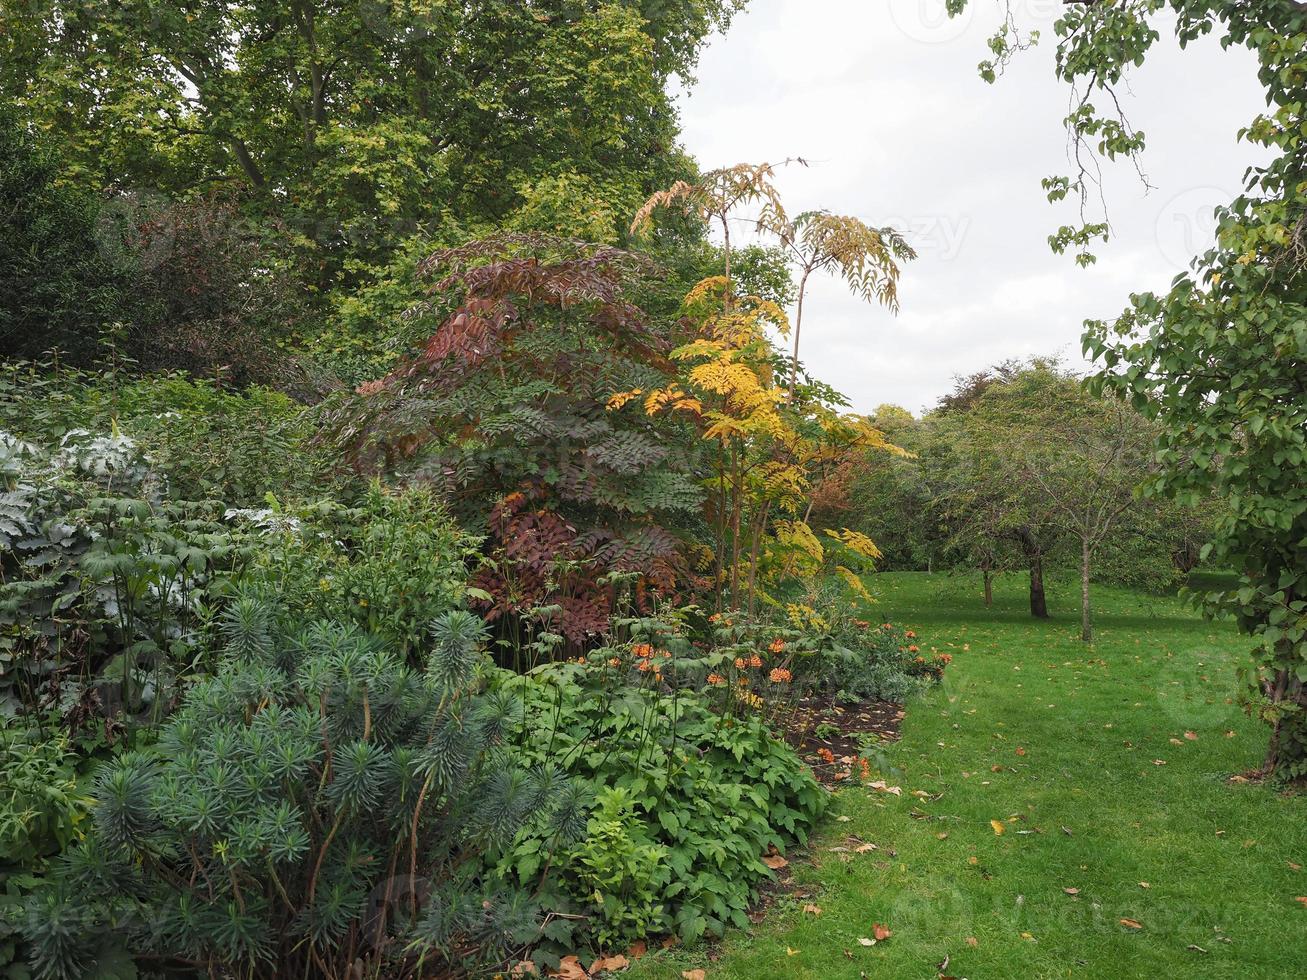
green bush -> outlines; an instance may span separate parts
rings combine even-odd
[[[313,447],[314,411],[281,394],[253,386],[238,392],[176,373],[134,377],[115,371],[97,375],[25,362],[11,362],[0,368],[0,429],[37,445],[56,445],[73,430],[107,433],[115,429],[129,436],[171,498],[191,500],[219,499],[233,506],[260,505],[270,493],[284,500],[317,499],[348,488],[324,452]]]
[[[855,701],[874,699],[902,703],[925,692],[942,674],[948,659],[921,655],[914,633],[888,623],[874,628],[864,623],[856,640],[848,645],[833,645],[826,657],[826,685],[840,700]]]
[[[473,614],[454,610],[434,623],[424,669],[415,671],[380,638],[345,623],[298,624],[291,611],[245,596],[223,616],[224,656],[217,675],[194,685],[152,749],[124,754],[105,767],[96,780],[95,826],[88,842],[67,854],[58,877],[32,901],[24,927],[39,977],[83,977],[105,956],[147,956],[161,964],[248,977],[351,975],[357,959],[368,971],[421,957],[429,969],[496,964],[539,937],[541,906],[527,891],[489,882],[482,872],[482,854],[527,832],[554,845],[569,844],[584,832],[584,791],[548,764],[527,768],[501,745],[522,710],[506,690],[481,691],[483,625]]]
[[[464,603],[467,563],[476,556],[479,540],[460,531],[434,493],[418,487],[393,492],[374,482],[354,508],[327,502],[298,507],[271,507],[227,511],[228,520],[250,532],[257,543],[245,579],[260,582],[303,615],[349,621],[384,638],[403,655],[411,655],[424,644],[427,627],[436,616]]]
[[[500,689],[522,697],[526,708],[516,737],[536,763],[553,762],[593,788],[603,801],[591,824],[592,837],[547,861],[547,842],[531,834],[504,855],[500,867],[518,886],[539,888],[562,908],[588,917],[578,935],[561,928],[549,938],[561,941],[558,950],[586,939],[606,944],[670,930],[688,941],[747,924],[746,910],[769,871],[761,858],[802,840],[825,805],[826,795],[789,747],[772,736],[759,717],[724,717],[713,712],[703,696],[690,689],[703,675],[703,660],[694,650],[660,659],[660,676],[633,665],[629,649],[599,649],[582,663],[549,664],[524,677],[501,675]]]

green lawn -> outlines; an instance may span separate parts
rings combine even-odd
[[[1049,594],[1054,620],[1034,623],[1026,614],[1020,578],[1000,581],[993,610],[982,607],[978,581],[920,574],[885,574],[874,580],[885,617],[918,630],[922,647],[954,654],[942,689],[908,708],[901,742],[890,751],[888,782],[903,788],[901,797],[856,788],[843,791],[806,857],[792,854],[795,879],[814,896],[784,899],[752,933],[732,932],[721,944],[647,955],[628,976],[663,979],[697,967],[713,978],[907,978],[1160,977],[1307,977],[1307,905],[1294,900],[1307,891],[1307,845],[1307,801],[1226,780],[1260,762],[1265,733],[1232,703],[1242,646],[1231,625],[1204,623],[1176,600],[1099,588],[1098,642],[1088,649],[1077,638],[1078,597],[1070,586]],[[835,851],[849,834],[879,845],[873,852]],[[893,937],[868,949],[858,943],[880,921]],[[821,907],[819,917],[801,909],[809,902]]]

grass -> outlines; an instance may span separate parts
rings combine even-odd
[[[1049,594],[1055,619],[1037,623],[1027,615],[1020,578],[1000,581],[993,610],[983,608],[978,581],[921,574],[885,574],[875,580],[885,616],[917,630],[922,649],[953,653],[954,660],[939,691],[909,706],[900,742],[888,752],[888,780],[903,796],[858,789],[843,790],[806,857],[792,856],[795,881],[812,896],[785,898],[753,931],[731,933],[718,945],[658,952],[639,961],[629,978],[680,978],[682,970],[705,969],[709,980],[784,978],[933,977],[1300,977],[1307,973],[1307,905],[1294,899],[1307,893],[1307,841],[1307,799],[1227,780],[1261,762],[1266,732],[1237,708],[1235,670],[1245,653],[1232,626],[1204,622],[1175,599],[1099,588],[1096,644],[1088,648],[1078,641],[1078,597],[1070,586]],[[834,851],[848,834],[879,845],[871,852]],[[864,948],[877,921],[893,930],[890,939]]]

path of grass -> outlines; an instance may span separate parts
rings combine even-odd
[[[889,752],[902,797],[846,789],[795,877],[815,897],[784,900],[752,934],[733,933],[721,945],[646,956],[630,976],[673,979],[688,969],[706,969],[709,980],[784,978],[920,978],[1149,977],[1307,978],[1307,905],[1294,900],[1306,894],[1307,836],[1307,797],[1290,798],[1226,779],[1259,763],[1265,734],[1232,704],[1240,644],[1231,627],[1203,622],[1172,599],[1099,589],[1098,643],[1088,650],[1078,642],[1071,590],[1050,597],[1061,618],[1038,624],[1025,615],[1020,580],[1002,582],[992,612],[978,602],[978,584],[953,578],[906,574],[877,577],[886,616],[918,630],[923,647],[955,655],[943,688],[909,708],[901,742]],[[848,834],[879,845],[871,852],[832,851]],[[858,943],[880,921],[894,933],[870,949]],[[801,910],[807,902],[822,908],[819,917]]]

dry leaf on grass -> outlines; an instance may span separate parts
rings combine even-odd
[[[762,858],[763,863],[769,868],[776,870],[786,867],[789,863],[787,859],[780,855],[767,855]]]
[[[1075,887],[1066,887],[1062,890],[1068,895],[1075,896],[1079,894],[1079,889]]]
[[[590,969],[591,974],[602,972],[618,972],[627,969],[630,964],[626,956],[618,954],[607,956],[601,956],[592,963]]]
[[[1000,836],[1004,833],[1006,828],[1002,821],[994,819],[989,822],[996,836]]]
[[[534,962],[530,960],[522,960],[513,966],[510,972],[510,976],[516,976],[537,975],[537,969]]]
[[[1199,736],[1195,732],[1191,731],[1186,731],[1184,734],[1184,738],[1187,740],[1194,741],[1198,740]]]
[[[1142,924],[1136,920],[1129,918],[1120,918],[1120,924],[1129,929],[1134,930],[1139,930],[1143,928]]]
[[[705,980],[706,976],[706,971],[702,969],[690,970],[682,971],[681,976],[684,980]]]
[[[803,906],[803,912],[815,916],[819,916],[823,913],[821,907],[810,903]]]
[[[1295,898],[1295,901],[1304,904],[1302,905],[1307,906],[1307,896],[1299,896]]]
[[[978,947],[978,942],[977,938],[973,936],[966,937],[966,942],[969,947],[974,948]]]
[[[642,940],[632,943],[628,951],[629,958],[633,960],[637,960],[643,957],[647,951],[647,944]]]
[[[887,939],[892,935],[892,931],[887,927],[879,923],[874,923],[872,932],[874,937],[877,941],[883,941]]]

